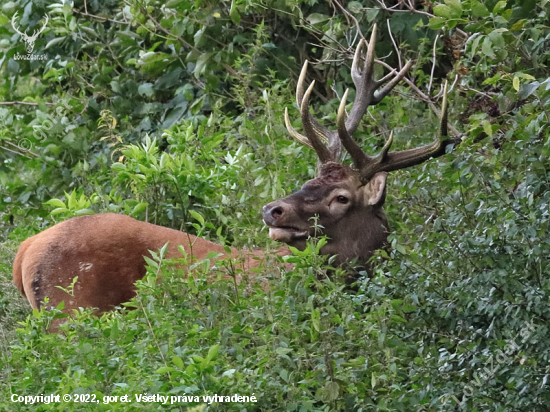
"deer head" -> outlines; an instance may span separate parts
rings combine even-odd
[[[371,257],[375,250],[382,248],[386,243],[389,230],[382,206],[385,200],[386,179],[388,172],[413,166],[444,154],[448,145],[456,142],[447,137],[447,118],[446,83],[442,102],[440,132],[433,142],[424,146],[408,150],[390,152],[393,139],[392,133],[380,153],[375,156],[366,155],[352,137],[369,105],[377,105],[405,75],[412,64],[410,60],[400,71],[394,70],[378,81],[374,79],[374,53],[376,38],[376,26],[374,26],[369,43],[363,40],[358,45],[351,68],[351,75],[356,88],[356,97],[348,117],[345,110],[348,91],[342,97],[337,116],[337,130],[330,130],[314,119],[309,112],[309,99],[314,86],[313,81],[304,93],[304,84],[308,64],[306,60],[301,72],[297,86],[296,98],[302,121],[305,136],[296,131],[291,124],[286,110],[285,122],[290,135],[316,152],[318,156],[318,177],[305,183],[300,191],[263,206],[263,220],[269,227],[270,237],[302,250],[306,247],[308,237],[324,235],[330,239],[321,250],[322,254],[336,255],[336,266],[356,258],[358,263],[363,264]],[[343,146],[353,161],[352,167],[339,163]],[[362,51],[366,46],[367,52],[362,64]]]
[[[16,26],[15,20],[19,12],[16,12],[12,18],[12,26],[16,32],[20,34],[23,40],[26,44],[26,50],[29,54],[33,52],[35,42],[39,34],[43,32],[47,24],[49,19],[46,14],[46,19],[41,29],[34,32],[32,36],[28,36],[27,31],[21,32]]]

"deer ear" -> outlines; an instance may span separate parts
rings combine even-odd
[[[384,204],[386,192],[386,180],[388,173],[386,172],[377,172],[364,187],[364,196],[365,204],[370,205],[374,205],[381,206]]]

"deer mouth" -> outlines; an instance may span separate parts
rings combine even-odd
[[[286,243],[289,243],[296,240],[305,239],[308,237],[309,231],[307,230],[301,230],[297,228],[291,227],[269,227],[269,235],[273,240]]]

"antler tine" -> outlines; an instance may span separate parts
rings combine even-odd
[[[337,124],[338,136],[346,150],[350,155],[354,163],[354,165],[357,170],[361,170],[369,160],[369,158],[351,137],[345,125],[345,108],[349,89],[346,89],[339,106],[337,117]]]
[[[356,87],[356,96],[346,124],[349,134],[353,134],[358,126],[369,105],[374,105],[380,102],[397,84],[405,75],[408,70],[412,65],[412,61],[407,62],[403,68],[398,72],[394,70],[376,82],[373,78],[374,70],[374,59],[377,31],[377,25],[374,24],[370,40],[367,46],[367,52],[362,69],[360,69],[361,51],[366,44],[365,40],[361,40],[357,48],[355,53],[351,71],[352,78]],[[388,82],[382,89],[377,90],[380,86]]]
[[[304,96],[304,85],[306,77],[308,65],[309,62],[306,60],[301,70],[297,85],[296,92],[296,100],[298,108],[301,110],[301,108]],[[329,142],[330,130],[322,125],[315,119],[309,115],[310,121],[314,126],[314,130],[316,131],[316,134],[325,144]],[[300,142],[307,141],[308,137],[301,135],[300,134],[300,138],[297,138]],[[307,146],[312,147],[311,144]]]
[[[440,133],[432,143],[418,148],[396,152],[389,152],[394,138],[392,133],[382,150],[377,156],[368,156],[351,137],[358,126],[369,105],[374,105],[380,102],[403,78],[414,62],[408,61],[401,70],[392,70],[380,80],[374,80],[375,51],[377,26],[374,25],[369,43],[364,40],[359,41],[354,57],[351,70],[351,75],[356,88],[356,94],[352,108],[346,120],[345,108],[349,90],[346,91],[340,103],[337,118],[337,131],[331,131],[314,119],[309,112],[309,99],[315,83],[313,81],[304,93],[304,85],[308,64],[305,62],[299,77],[296,93],[296,98],[305,132],[305,136],[297,132],[291,125],[287,110],[285,110],[285,123],[290,135],[303,144],[314,149],[318,155],[320,164],[324,164],[330,161],[338,161],[343,146],[348,151],[363,182],[369,181],[375,173],[384,171],[388,172],[419,164],[432,157],[438,157],[445,153],[446,147],[456,141],[448,139],[447,110],[447,83],[445,83],[441,114]],[[363,64],[360,63],[362,50],[366,45],[367,51]]]
[[[443,97],[440,120],[440,137],[447,137],[448,135],[448,107],[447,97],[448,81],[446,80],[444,84]]]
[[[310,142],[309,139],[298,132],[296,130],[292,125],[288,114],[288,108],[285,108],[284,118],[286,127],[290,135],[299,142],[312,149],[313,149],[313,147]]]
[[[455,143],[453,139],[448,139],[448,127],[447,123],[448,115],[447,92],[448,85],[445,81],[440,121],[440,131],[432,143],[413,149],[395,152],[388,152],[392,142],[392,134],[380,154],[374,157],[369,157],[368,163],[363,166],[360,171],[361,180],[365,182],[369,181],[377,172],[389,172],[417,165],[422,163],[430,158],[435,158],[445,154],[448,145]]]
[[[352,79],[356,87],[356,95],[354,103],[346,123],[346,127],[350,134],[354,133],[359,124],[360,120],[369,106],[373,91],[376,86],[373,82],[374,64],[374,48],[376,40],[376,23],[372,32],[370,41],[367,48],[367,53],[362,70],[359,68],[361,51],[366,42],[362,38],[357,47],[352,64],[351,73]]]
[[[376,104],[380,102],[385,96],[389,94],[398,83],[402,80],[409,68],[413,65],[413,61],[408,61],[403,68],[397,73],[394,71],[390,72],[390,74],[379,81],[379,84],[383,84],[390,75],[394,75],[395,77],[385,85],[382,89],[375,91],[371,104]]]
[[[288,114],[288,110],[285,110],[285,124],[291,136],[301,143],[315,150],[319,157],[320,164],[323,164],[329,161],[337,161],[341,154],[342,146],[337,134],[319,123],[309,112],[309,97],[313,89],[314,81],[304,93],[304,84],[308,65],[308,61],[306,60],[301,71],[297,84],[296,95],[296,99],[305,132],[305,136],[299,133],[291,124]]]
[[[309,112],[309,98],[315,84],[314,80],[304,94],[301,102],[300,111],[302,121],[305,132],[308,139],[318,156],[320,163],[323,164],[335,159],[332,158],[331,153],[327,147],[323,144],[318,135],[318,132],[315,130],[316,126],[314,122],[312,122],[312,118]]]

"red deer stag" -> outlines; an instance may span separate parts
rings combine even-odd
[[[337,256],[337,265],[355,258],[362,263],[366,262],[375,250],[382,247],[387,237],[388,227],[382,208],[385,196],[385,184],[387,172],[418,164],[432,157],[441,156],[452,141],[437,139],[431,144],[415,149],[398,152],[389,152],[392,136],[377,157],[368,157],[351,138],[368,106],[376,104],[386,96],[403,77],[410,66],[410,62],[398,73],[393,72],[377,82],[373,78],[374,48],[376,32],[374,28],[363,69],[359,68],[364,41],[359,44],[352,67],[352,77],[357,88],[355,102],[349,118],[345,120],[346,91],[341,103],[337,119],[338,131],[330,131],[311,117],[309,111],[309,99],[313,83],[304,94],[303,85],[307,68],[307,61],[298,80],[297,100],[307,138],[293,130],[286,114],[285,119],[291,135],[317,152],[321,166],[319,177],[308,182],[298,192],[264,207],[264,218],[272,238],[303,249],[309,236],[319,235],[311,226],[311,218],[318,215],[318,226],[330,239],[321,252]],[[135,296],[134,282],[145,275],[143,256],[169,242],[167,257],[180,257],[177,246],[182,245],[187,253],[201,260],[213,251],[228,256],[221,245],[182,232],[139,221],[126,216],[114,214],[103,214],[73,218],[58,224],[22,242],[14,261],[13,273],[14,283],[34,308],[39,308],[45,297],[49,297],[51,306],[65,301],[65,313],[79,307],[95,307],[101,312],[109,310]],[[233,248],[231,257],[244,255],[243,270],[259,265],[260,252],[239,252]],[[354,169],[337,163],[343,145],[353,159]],[[447,137],[446,102],[444,98],[441,123],[441,135]],[[67,288],[78,275],[73,297],[56,286]],[[378,91],[380,86],[389,80],[388,84]],[[279,254],[286,253],[286,249],[281,249]]]
[[[318,177],[305,183],[299,191],[262,207],[264,222],[268,225],[270,237],[302,250],[306,247],[308,237],[326,235],[329,241],[320,251],[326,255],[336,255],[335,264],[339,265],[355,259],[362,267],[377,249],[383,248],[386,243],[389,230],[383,208],[387,173],[419,164],[430,158],[435,158],[445,154],[448,146],[457,142],[447,137],[447,109],[445,84],[441,114],[440,134],[432,143],[414,149],[390,152],[393,137],[391,134],[378,156],[368,156],[351,138],[369,105],[377,105],[403,77],[413,62],[408,62],[400,72],[393,71],[380,80],[374,80],[374,51],[376,36],[375,25],[367,50],[366,57],[361,65],[361,52],[366,43],[363,39],[357,47],[350,74],[356,87],[356,94],[352,109],[346,120],[345,108],[348,91],[342,97],[337,116],[337,130],[329,130],[313,118],[309,111],[309,100],[314,82],[303,92],[308,62],[304,64],[297,86],[296,98],[305,134],[301,135],[292,127],[286,111],[285,119],[288,132],[298,141],[315,150],[319,159]],[[353,168],[339,163],[342,152],[342,144],[353,160]],[[315,226],[311,221],[317,216]]]

